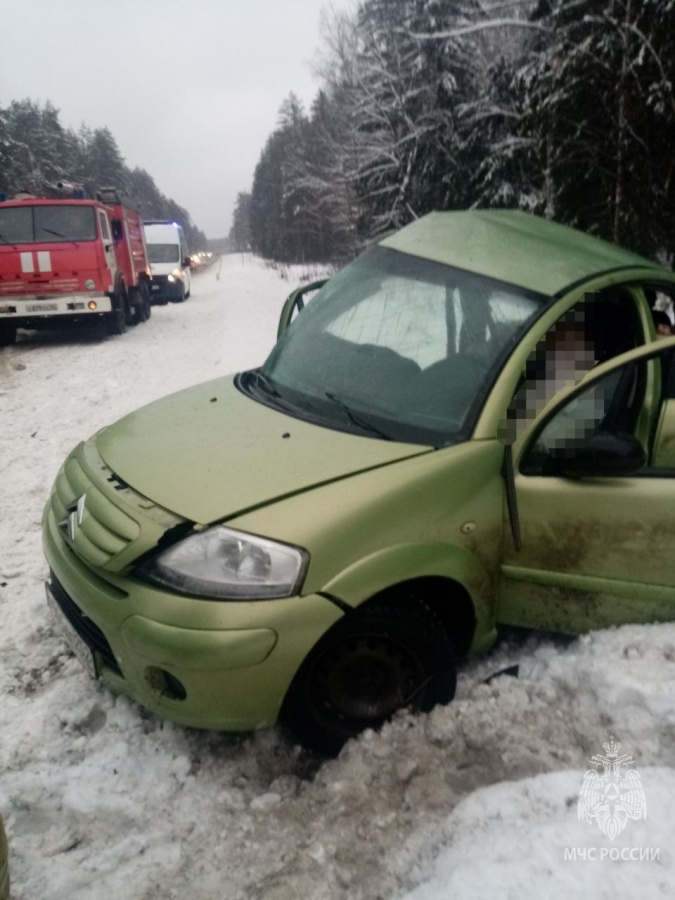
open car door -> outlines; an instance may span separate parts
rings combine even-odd
[[[675,338],[634,349],[590,371],[580,383],[559,393],[510,448],[513,460],[511,518],[519,527],[519,541],[513,541],[514,529],[506,526],[502,562],[498,619],[504,623],[576,633],[613,624],[673,620],[675,611]]]

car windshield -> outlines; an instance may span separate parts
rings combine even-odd
[[[180,261],[179,245],[174,243],[164,244],[148,243],[147,248],[150,263],[176,263]]]
[[[287,329],[260,370],[243,379],[240,386],[260,400],[333,427],[396,440],[438,445],[466,438],[487,391],[512,346],[514,337],[536,317],[548,299],[500,282],[383,247],[375,247],[328,281]]]
[[[0,230],[5,242],[18,244],[35,242],[50,243],[67,241],[75,242],[95,240],[97,236],[94,209],[89,206],[81,206],[60,204],[35,206],[7,207],[0,211]]]

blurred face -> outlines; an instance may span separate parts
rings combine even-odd
[[[588,340],[583,326],[579,321],[559,322],[552,332],[549,338],[552,349],[550,360],[553,369],[552,376],[556,381],[567,380],[574,381],[578,375],[583,373],[592,367],[595,361],[595,356],[592,342]]]
[[[658,338],[666,338],[672,336],[672,331],[671,326],[665,323],[658,323],[656,327],[656,334]]]

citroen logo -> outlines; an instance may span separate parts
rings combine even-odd
[[[81,524],[83,520],[85,509],[85,495],[83,495],[71,503],[66,507],[67,517],[59,522],[59,526],[65,528],[71,540],[75,540],[78,528]]]

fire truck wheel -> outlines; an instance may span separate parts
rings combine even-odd
[[[145,322],[151,317],[152,311],[152,306],[150,290],[147,284],[143,283],[141,287],[143,295],[143,304],[145,312]]]
[[[133,300],[132,312],[133,318],[133,324],[139,324],[148,320],[151,313],[151,307],[149,295],[145,285],[141,284],[138,288],[129,293]]]
[[[12,345],[15,341],[17,329],[16,325],[14,323],[6,322],[0,322],[0,347]]]
[[[115,307],[109,315],[108,322],[108,334],[113,335],[120,335],[125,333],[127,329],[127,315],[125,305],[122,301],[120,305]]]

